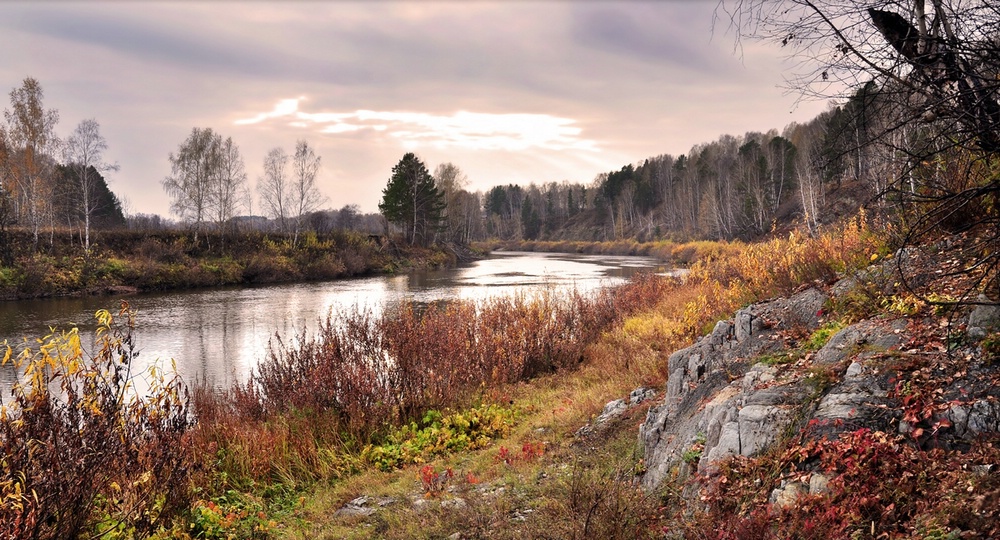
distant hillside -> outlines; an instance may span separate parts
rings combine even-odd
[[[684,156],[660,155],[598,175],[589,185],[566,182],[524,186],[516,185],[496,186],[482,195],[483,221],[475,237],[533,240],[571,240],[600,241],[630,238],[645,241],[661,239],[751,240],[798,225],[811,229],[857,211],[863,204],[881,208],[893,186],[886,178],[897,178],[908,163],[872,142],[881,129],[881,108],[872,104],[883,98],[867,86],[845,104],[832,108],[805,124],[791,123],[781,131],[753,132],[738,136],[722,135],[716,141],[694,145]]]

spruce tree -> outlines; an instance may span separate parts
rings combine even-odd
[[[402,228],[406,241],[412,245],[427,245],[432,242],[440,228],[445,205],[444,196],[435,185],[434,179],[425,166],[413,153],[407,153],[393,168],[392,175],[383,191],[383,199],[379,206],[379,210],[388,221]]]

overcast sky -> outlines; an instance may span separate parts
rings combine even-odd
[[[169,201],[159,182],[171,172],[168,158],[195,127],[210,128],[233,139],[243,153],[251,186],[255,186],[266,151],[279,145],[291,154],[298,139],[307,140],[323,159],[318,183],[331,209],[356,203],[365,211],[375,211],[393,167],[406,152],[415,152],[432,172],[439,163],[452,162],[467,174],[473,191],[507,183],[591,182],[597,174],[664,153],[677,155],[721,135],[766,130],[808,120],[827,106],[819,102],[800,102],[782,89],[784,65],[779,49],[749,44],[738,54],[723,22],[712,30],[715,1],[664,2],[532,1],[366,2],[123,2],[6,1],[0,3],[0,86],[3,108],[10,108],[7,94],[29,76],[42,83],[45,107],[59,110],[58,134],[65,138],[83,119],[96,118],[109,145],[105,158],[121,166],[108,176],[111,189],[128,201],[130,212],[168,215]]]

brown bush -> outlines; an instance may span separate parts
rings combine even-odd
[[[139,397],[133,387],[132,362],[136,355],[133,339],[134,315],[124,302],[117,318],[105,311],[98,312],[99,326],[95,356],[86,357],[75,330],[46,337],[37,351],[26,350],[15,357],[8,347],[4,361],[14,363],[22,378],[12,387],[12,400],[4,405],[0,420],[0,539],[74,539],[100,522],[109,527],[125,522],[139,535],[151,532],[183,504],[187,482],[182,437],[189,425],[186,392],[179,380],[152,376],[148,396]]]
[[[389,425],[415,420],[427,410],[464,405],[486,390],[555,370],[575,367],[583,361],[585,348],[625,314],[654,305],[670,282],[666,279],[644,274],[625,286],[584,294],[499,297],[477,303],[455,302],[428,305],[404,304],[378,314],[360,309],[330,314],[313,337],[301,333],[289,342],[277,335],[271,341],[268,354],[246,381],[220,394],[203,393],[196,402],[202,443],[226,449],[230,477],[247,474],[258,480],[286,473],[298,463],[314,462],[319,441],[336,441],[341,434],[364,443]],[[295,438],[289,434],[295,423],[288,420],[302,414],[323,419],[324,428]],[[314,441],[295,451],[283,442],[287,438]],[[271,452],[259,446],[262,440],[279,444]]]
[[[247,261],[243,271],[243,275],[245,283],[273,283],[294,280],[298,273],[295,268],[286,257],[278,255],[273,255],[255,254]]]

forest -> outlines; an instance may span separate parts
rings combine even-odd
[[[865,205],[880,207],[888,204],[895,171],[909,167],[911,180],[921,174],[943,174],[941,165],[921,170],[904,148],[927,137],[928,126],[898,129],[890,142],[877,137],[898,120],[894,96],[870,81],[851,97],[808,122],[760,132],[720,136],[717,140],[694,145],[687,154],[652,156],[597,175],[593,180],[497,185],[483,192],[470,192],[468,178],[456,163],[437,164],[432,175],[415,154],[403,159],[415,159],[433,192],[435,211],[421,217],[420,243],[508,240],[751,240],[800,223],[811,229]],[[416,239],[403,228],[401,209],[368,215],[351,203],[334,210],[320,207],[328,202],[314,183],[321,161],[306,141],[299,141],[291,156],[277,146],[264,159],[264,175],[256,185],[257,207],[266,215],[248,215],[254,200],[238,145],[209,128],[196,128],[169,158],[173,173],[161,183],[172,200],[172,217],[129,212],[110,189],[103,175],[118,168],[103,161],[107,144],[95,119],[85,121],[63,142],[54,133],[57,111],[43,108],[41,84],[28,77],[21,88],[13,89],[0,139],[0,239],[7,264],[12,263],[11,239],[4,233],[13,226],[31,231],[35,249],[41,232],[72,231],[82,247],[89,247],[91,230],[162,230],[227,232],[260,231],[292,235],[294,244],[302,231],[327,234],[340,229],[383,235],[391,224],[411,242]],[[832,192],[839,206],[834,214],[823,211]]]

